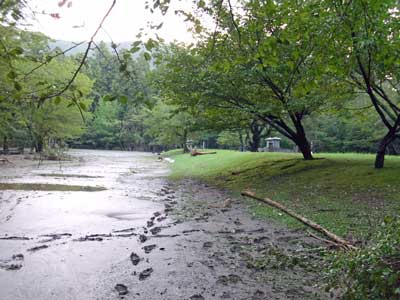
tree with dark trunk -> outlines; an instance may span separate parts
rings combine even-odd
[[[337,18],[333,28],[339,26],[343,29],[335,31],[335,54],[338,58],[337,49],[342,49],[341,57],[342,71],[356,89],[367,94],[376,112],[387,129],[385,136],[379,142],[376,154],[375,168],[383,168],[385,155],[388,147],[400,135],[400,65],[397,61],[400,54],[398,33],[400,29],[398,10],[398,0],[386,0],[380,5],[376,5],[372,2],[356,0],[355,1],[343,2],[336,1],[330,4],[329,9],[335,12]]]

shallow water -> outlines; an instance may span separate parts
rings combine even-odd
[[[14,161],[15,165],[1,166],[0,182],[15,183],[56,184],[80,186],[104,187],[108,190],[91,192],[83,191],[32,191],[4,190],[0,191],[0,238],[15,237],[25,237],[29,240],[7,239],[0,240],[0,279],[0,299],[90,299],[94,296],[90,291],[105,275],[116,261],[122,257],[129,256],[136,243],[128,242],[129,238],[105,237],[102,242],[74,242],[73,240],[93,234],[109,234],[122,229],[131,228],[140,228],[153,213],[163,207],[157,200],[156,192],[164,184],[167,171],[166,165],[156,162],[153,155],[145,153],[110,151],[84,151],[70,152],[75,159],[71,162],[42,162],[40,166],[35,162],[22,160]],[[18,271],[3,271],[6,267],[13,264],[23,266]],[[49,242],[43,235],[65,234]],[[24,254],[23,261],[12,261],[12,255]],[[49,247],[31,252],[26,250],[44,245]]]

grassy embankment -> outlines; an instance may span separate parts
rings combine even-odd
[[[208,155],[193,157],[176,150],[164,154],[175,159],[175,163],[171,165],[172,171],[171,178],[176,179],[187,177],[199,179],[220,187],[228,188],[236,195],[248,187],[258,194],[282,203],[288,207],[343,236],[350,234],[358,238],[366,239],[376,225],[380,223],[384,215],[391,214],[398,214],[400,210],[400,157],[387,157],[384,169],[377,170],[373,168],[374,156],[365,154],[317,154],[314,161],[304,161],[299,154],[273,153],[253,153],[222,150],[218,150],[216,155]],[[298,222],[261,203],[245,199],[256,214],[262,217],[275,219],[286,224],[291,227],[301,227]]]

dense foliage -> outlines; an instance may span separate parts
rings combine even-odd
[[[38,151],[51,141],[68,141],[71,145],[80,147],[158,150],[177,146],[185,148],[187,140],[192,140],[195,145],[241,149],[255,151],[264,146],[266,136],[280,136],[285,148],[292,149],[295,144],[305,159],[312,159],[312,152],[377,152],[376,167],[382,167],[385,153],[397,154],[399,129],[399,46],[398,26],[399,16],[396,0],[386,0],[380,5],[361,0],[353,1],[253,1],[215,1],[196,1],[197,10],[193,12],[181,12],[193,26],[197,42],[191,45],[163,45],[160,39],[133,43],[130,49],[119,49],[116,44],[92,43],[88,56],[77,54],[69,56],[60,49],[49,47],[51,41],[42,35],[18,30],[16,25],[22,17],[24,1],[2,1],[1,16],[2,20],[0,62],[2,94],[0,98],[0,133],[4,146],[34,146]],[[155,2],[153,9],[168,9],[167,2]],[[207,14],[212,19],[213,25],[201,22]],[[73,77],[77,69],[79,74]]]
[[[348,253],[336,253],[332,258],[330,278],[332,287],[338,287],[344,289],[343,299],[353,300],[372,299],[385,299],[392,300],[399,299],[400,295],[400,234],[399,230],[400,222],[400,218],[387,217],[381,227],[377,232],[374,239],[369,245],[362,249]]]

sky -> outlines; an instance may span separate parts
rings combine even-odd
[[[79,42],[89,39],[112,4],[112,0],[68,0],[66,5],[59,7],[60,0],[28,0],[29,11],[34,12],[36,20],[32,20],[29,27],[26,29],[42,32],[48,36],[55,39]],[[192,41],[191,34],[187,32],[188,25],[184,22],[182,17],[175,15],[174,11],[181,8],[188,9],[191,1],[172,1],[173,4],[164,18],[159,12],[152,14],[145,8],[145,0],[117,0],[116,4],[103,26],[105,29],[100,31],[94,40],[112,41],[117,42],[133,41],[137,40],[136,36],[139,32],[140,28],[147,28],[147,22],[152,21],[154,25],[163,22],[162,28],[155,32],[168,42],[176,41],[188,43]],[[51,17],[49,14],[59,14],[60,18]],[[69,1],[72,5],[67,5]],[[145,30],[150,34],[150,30]]]

